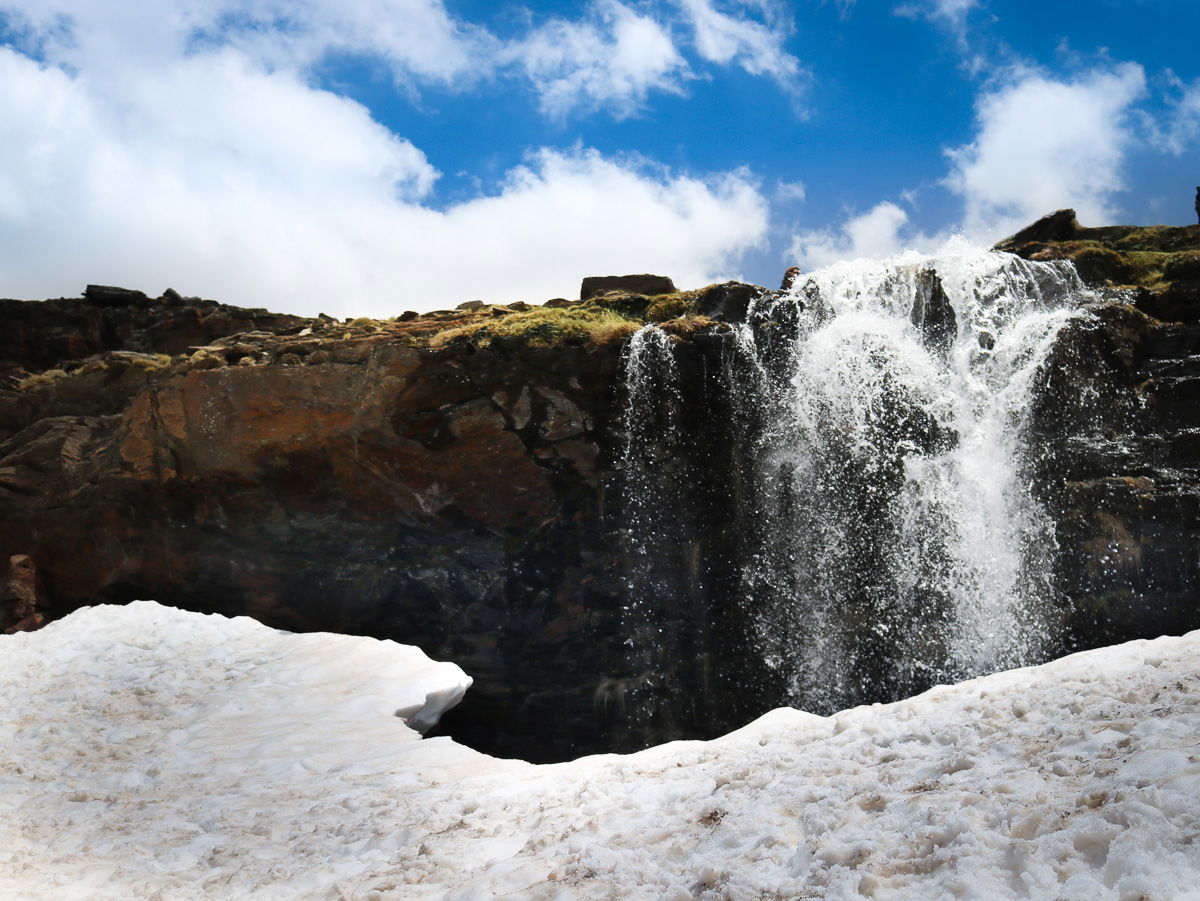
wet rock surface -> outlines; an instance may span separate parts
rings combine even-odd
[[[1200,271],[1190,263],[1200,255],[1200,226],[1083,228],[1069,209],[1052,215],[998,246],[1031,259],[1073,259],[1084,279],[1101,292],[1090,319],[1076,323],[1062,336],[1044,378],[1037,428],[1041,450],[1041,491],[1057,522],[1057,588],[1069,601],[1071,637],[1076,646],[1096,646],[1129,638],[1181,633],[1200,624]]]
[[[4,629],[32,615],[50,620],[83,605],[150,598],[192,610],[249,615],[279,629],[336,631],[396,639],[463,666],[476,684],[440,728],[485,751],[547,761],[622,746],[631,736],[626,703],[647,680],[672,686],[674,736],[715,736],[772,705],[739,687],[759,678],[737,606],[734,560],[743,541],[726,507],[740,483],[719,361],[729,350],[730,328],[767,289],[727,282],[694,293],[605,295],[604,304],[475,306],[377,321],[284,316],[166,293],[159,298],[104,288],[80,299],[0,302],[0,561],[7,561]],[[1012,248],[1023,256],[1058,258],[1110,252],[1141,280],[1114,283],[1115,263],[1084,277],[1107,292],[1090,317],[1065,334],[1040,387],[1038,492],[1057,522],[1057,581],[1074,647],[1200,626],[1200,305],[1191,257],[1200,247],[1200,229],[1085,229],[1069,223],[1065,238],[1035,234]],[[680,424],[704,436],[695,458],[678,462],[676,477],[690,494],[653,554],[654,577],[665,591],[663,630],[685,634],[698,614],[706,618],[704,640],[679,639],[680,667],[640,673],[629,666],[622,626],[631,568],[622,531],[620,377],[625,337],[647,318],[659,321],[675,343],[681,379],[691,386]],[[912,317],[939,348],[954,318],[933,281]]]

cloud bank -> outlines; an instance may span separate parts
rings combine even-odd
[[[673,171],[640,158],[605,156],[585,147],[535,148],[489,192],[446,206],[437,204],[438,169],[422,149],[374,121],[366,107],[316,84],[312,67],[336,54],[359,54],[384,63],[402,91],[429,84],[462,91],[487,78],[522,79],[546,115],[635,115],[652,92],[679,92],[693,74],[670,25],[614,0],[596,3],[577,21],[551,19],[506,42],[476,26],[456,20],[438,0],[320,0],[198,4],[182,0],[154,5],[19,1],[0,4],[11,46],[0,45],[0,209],[0,291],[15,296],[75,295],[89,282],[121,284],[154,292],[167,288],[303,314],[387,315],[478,298],[489,301],[575,296],[582,275],[639,270],[661,271],[690,286],[733,274],[739,257],[765,240],[769,211],[758,181],[745,170],[698,174]],[[784,79],[798,68],[765,23],[699,3],[682,22],[729,31],[731,43],[701,52],[701,58]],[[712,14],[700,24],[695,10]]]

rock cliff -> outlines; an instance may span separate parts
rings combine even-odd
[[[733,283],[668,294],[600,293],[588,300],[404,314],[391,321],[309,319],[238,309],[169,292],[160,297],[92,285],[81,299],[0,302],[0,561],[6,562],[0,627],[22,629],[87,604],[149,598],[194,610],[247,615],[279,628],[357,633],[417,644],[433,657],[454,660],[475,678],[475,687],[444,727],[484,750],[546,760],[662,738],[633,732],[624,702],[645,673],[630,672],[621,627],[630,569],[619,494],[621,357],[628,335],[644,321],[660,321],[676,338],[682,378],[698,387],[684,417],[711,424],[717,366],[729,329],[763,288]],[[1092,318],[1065,335],[1042,389],[1038,428],[1044,452],[1038,488],[1058,523],[1058,584],[1069,612],[1071,642],[1079,646],[1200,626],[1200,402],[1200,228],[1083,229],[1067,210],[1011,238],[1003,247],[1030,258],[1070,258],[1105,293]],[[745,653],[725,562],[734,541],[721,508],[733,482],[715,463],[709,471],[687,474],[695,492],[684,515],[705,528],[681,529],[655,555],[669,593],[667,631],[703,610],[711,625],[705,642],[680,645],[688,664],[659,676],[686,699],[671,721],[675,735],[714,735],[761,711],[739,684],[755,666]],[[712,461],[727,459],[720,430],[708,427]]]
[[[8,377],[0,396],[0,556],[30,561],[43,588],[40,616],[58,617],[84,604],[152,598],[193,610],[243,614],[288,630],[331,630],[398,639],[462,664],[476,679],[458,734],[490,748],[548,759],[611,742],[605,678],[621,658],[618,628],[623,593],[612,467],[621,342],[644,318],[664,318],[696,302],[697,292],[653,297],[610,294],[589,302],[442,311],[390,321],[302,319],[165,294],[155,300],[136,292],[90,286],[83,299],[1,303],[0,366]],[[14,586],[3,627],[24,628],[29,604]],[[718,286],[706,293],[716,305],[747,288]]]
[[[1071,210],[1059,210],[999,244],[998,248],[1035,260],[1069,259],[1101,295],[1091,320],[1077,323],[1060,341],[1041,394],[1042,492],[1058,523],[1058,589],[1071,600],[1075,641],[1082,646],[1183,631],[1200,624],[1200,227],[1082,227]]]

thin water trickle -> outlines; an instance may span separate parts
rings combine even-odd
[[[800,279],[791,293],[757,300],[727,338],[721,383],[732,411],[731,508],[739,524],[736,568],[741,605],[758,652],[792,704],[823,713],[1045,658],[1057,631],[1051,579],[1053,523],[1031,495],[1027,427],[1039,374],[1062,327],[1076,315],[1085,289],[1070,264],[1034,262],[951,243],[941,254],[838,264]],[[653,487],[655,459],[688,457],[688,441],[671,418],[683,391],[666,335],[652,326],[634,336],[628,355],[625,460],[629,533],[635,546],[653,541],[675,487]],[[656,586],[634,576],[627,614],[633,648],[642,648]]]
[[[626,569],[624,573],[625,600],[621,621],[630,678],[619,687],[628,715],[626,725],[627,737],[636,743],[650,743],[653,729],[669,728],[670,706],[665,676],[681,646],[681,636],[667,632],[657,611],[659,601],[675,590],[669,574],[656,564],[656,550],[672,538],[678,519],[671,514],[681,478],[678,448],[683,440],[678,419],[681,385],[668,334],[653,325],[635,332],[626,348],[623,362],[625,399],[622,421],[623,443],[620,462],[622,485]]]

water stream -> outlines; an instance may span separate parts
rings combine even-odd
[[[754,648],[785,702],[818,712],[902,696],[930,685],[1043,660],[1059,628],[1051,578],[1054,526],[1033,498],[1027,426],[1039,373],[1062,326],[1076,315],[1085,289],[1069,263],[1037,263],[951,243],[937,256],[843,263],[810,274],[783,296],[769,295],[751,304],[744,322],[730,325],[720,372],[722,428],[728,430],[728,511],[736,526],[736,597]],[[708,438],[681,432],[677,412],[690,387],[681,383],[667,335],[651,325],[635,336],[628,353],[624,463],[629,541],[634,560],[651,553],[665,530],[677,529],[680,485],[657,477],[698,457],[695,444]],[[632,653],[647,668],[675,642],[655,633],[654,598],[666,588],[632,566],[626,636]]]

